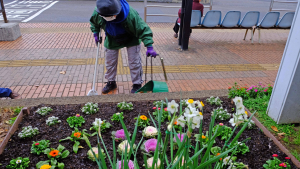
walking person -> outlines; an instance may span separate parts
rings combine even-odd
[[[177,38],[178,36],[178,34],[180,27],[178,24],[179,23],[180,25],[181,19],[181,7],[178,12],[178,17],[173,28],[174,32],[175,32],[174,37]],[[201,0],[193,0],[192,9],[193,10],[200,10],[201,12],[201,18],[203,15],[203,11],[204,7],[201,3],[200,4]],[[192,29],[190,29],[190,33],[192,33]]]
[[[4,97],[8,97],[12,99],[19,99],[19,96],[21,96],[17,93],[8,88],[0,88],[0,98]]]
[[[91,30],[94,34],[96,45],[99,41],[99,34],[100,28],[104,30],[106,35],[104,43],[105,51],[105,65],[107,70],[105,74],[105,77],[108,81],[105,87],[103,88],[102,93],[106,94],[113,90],[117,88],[116,80],[117,68],[119,49],[126,47],[128,55],[128,61],[133,85],[132,88],[131,93],[135,93],[139,89],[140,89],[143,82],[142,78],[143,72],[140,52],[141,48],[141,40],[147,48],[146,56],[156,57],[156,52],[153,48],[153,36],[152,32],[150,28],[140,17],[137,11],[130,7],[126,0],[96,0],[96,7],[90,19]]]

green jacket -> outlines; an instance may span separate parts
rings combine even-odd
[[[129,13],[127,17],[122,23],[123,26],[127,33],[131,36],[129,41],[125,44],[120,44],[115,41],[113,37],[108,34],[107,33],[105,39],[104,44],[105,48],[112,49],[119,49],[125,47],[135,46],[140,44],[142,40],[145,46],[145,47],[152,46],[153,42],[153,36],[152,32],[150,28],[140,17],[137,11],[130,7],[130,9]],[[90,17],[91,31],[94,33],[98,33],[101,27],[101,29],[105,30],[106,22],[96,11],[96,8],[93,13],[91,19]]]

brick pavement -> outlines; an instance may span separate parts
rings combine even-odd
[[[243,85],[254,85],[260,82],[273,85],[277,72],[288,35],[289,30],[262,30],[262,37],[261,44],[258,44],[258,38],[256,33],[254,37],[254,44],[250,44],[250,33],[246,41],[242,40],[245,30],[193,30],[190,40],[189,50],[183,52],[178,50],[177,39],[173,38],[172,24],[168,23],[148,23],[154,34],[155,48],[164,59],[166,67],[168,79],[169,92],[206,90],[225,89],[237,82]],[[54,97],[61,97],[84,96],[91,89],[93,76],[96,51],[92,34],[89,29],[89,23],[20,23],[22,37],[12,42],[0,42],[0,87],[8,87],[21,94],[23,98]],[[130,93],[131,87],[131,79],[129,71],[126,50],[122,49],[119,56],[118,71],[117,80],[119,88],[110,94],[126,93]],[[155,58],[153,62],[154,68],[154,80],[164,81],[164,77],[162,72],[160,60]],[[97,90],[99,93],[102,88],[103,59],[104,53],[102,50],[98,69]],[[143,66],[145,66],[145,47],[141,49]],[[60,74],[61,71],[66,71],[66,74]],[[149,73],[146,79],[150,79]]]

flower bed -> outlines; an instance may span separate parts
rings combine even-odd
[[[86,114],[82,113],[82,105],[49,106],[53,110],[45,116],[35,113],[38,109],[45,106],[33,107],[30,109],[31,113],[23,118],[23,121],[19,124],[19,128],[11,138],[4,151],[0,156],[1,167],[8,165],[11,160],[20,157],[24,158],[29,157],[30,162],[28,166],[36,168],[37,162],[49,160],[46,154],[39,155],[30,153],[33,142],[44,140],[50,140],[50,148],[55,148],[62,144],[70,153],[67,157],[59,160],[64,163],[65,169],[78,168],[97,168],[97,163],[90,160],[87,155],[89,148],[84,140],[77,140],[80,146],[77,153],[73,152],[75,142],[69,140],[61,141],[60,140],[70,137],[75,129],[70,127],[67,121],[68,117],[77,117],[77,113],[86,121],[77,128],[81,131],[87,129],[87,133],[91,134],[95,131],[89,131],[96,118],[100,118],[111,124],[110,128],[106,128],[101,134],[103,140],[108,151],[110,157],[113,157],[113,145],[111,132],[121,130],[122,126],[120,122],[111,120],[113,115],[118,112],[123,112],[124,122],[131,135],[134,131],[136,119],[139,115],[145,115],[148,120],[150,118],[148,111],[153,115],[155,105],[150,101],[142,101],[140,102],[133,102],[133,110],[119,110],[116,103],[103,103],[99,104],[99,110],[94,114]],[[273,158],[272,155],[277,154],[277,158],[283,162],[288,161],[292,168],[296,168],[290,161],[285,159],[286,155],[280,151],[274,143],[259,130],[256,126],[250,130],[246,129],[237,141],[241,141],[251,137],[251,139],[245,143],[249,148],[249,153],[245,149],[245,154],[239,153],[235,155],[237,158],[236,162],[242,162],[252,169],[258,169],[262,168],[266,161]],[[203,116],[203,133],[209,130],[211,118],[211,112],[221,106],[213,105],[212,107],[206,100],[206,98],[196,99],[204,102]],[[21,139],[18,135],[25,126],[37,127],[39,133],[30,137]],[[227,109],[227,113],[234,114],[236,106],[227,98],[221,97],[223,109]],[[137,145],[144,135],[147,135],[147,131],[142,127],[145,124],[141,124],[141,127],[138,127],[135,144]],[[193,155],[195,146],[196,143],[194,135],[200,133],[197,127],[192,131],[191,143],[192,147],[190,149]],[[138,146],[137,157],[137,161],[140,167],[144,165],[143,153]],[[46,124],[46,120],[53,116],[57,117],[62,122],[49,126]],[[169,120],[167,117],[161,126],[162,138],[165,138]],[[229,120],[216,120],[215,125],[222,123],[222,126],[233,128]],[[214,146],[223,147],[225,141],[220,139],[223,137],[216,137]],[[93,147],[97,146],[97,136],[89,136],[90,143]],[[152,143],[150,142],[145,151],[151,150]],[[166,153],[170,162],[170,148]],[[151,120],[147,121],[152,127],[154,125]],[[121,156],[117,153],[117,159],[121,160]],[[109,169],[109,159],[105,158]],[[149,136],[146,140],[152,139],[153,134]],[[116,148],[122,142],[116,142]],[[237,129],[234,135],[238,134],[239,129]],[[81,133],[76,135],[72,134],[76,137],[81,135]],[[179,104],[179,99],[175,101]]]

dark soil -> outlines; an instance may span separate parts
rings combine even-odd
[[[113,114],[121,111],[117,109],[117,103],[100,103],[98,113],[91,115],[86,115],[81,112],[81,107],[84,105],[77,105],[49,106],[54,110],[46,116],[41,116],[35,112],[37,109],[47,105],[41,105],[30,109],[31,113],[29,116],[25,116],[18,129],[9,142],[0,158],[1,168],[4,168],[12,158],[23,157],[30,157],[30,169],[35,167],[36,164],[40,161],[48,160],[47,155],[40,155],[40,156],[30,153],[30,149],[33,141],[37,141],[45,139],[50,141],[50,146],[55,149],[60,143],[70,151],[70,155],[65,159],[61,160],[65,165],[65,169],[78,169],[97,168],[96,163],[89,160],[87,156],[88,147],[84,141],[81,141],[81,145],[85,148],[79,150],[77,155],[72,151],[73,143],[70,141],[66,141],[59,143],[59,140],[70,136],[74,129],[70,128],[66,120],[69,116],[73,116],[76,114],[81,114],[87,122],[79,129],[89,129],[96,118],[101,118],[102,120],[106,120],[112,124],[112,127],[104,133],[101,134],[111,157],[113,156],[111,133],[111,131],[122,129],[121,124],[113,122],[110,120]],[[245,144],[249,146],[250,152],[243,155],[237,155],[238,159],[237,161],[248,165],[250,169],[262,169],[263,164],[269,159],[271,159],[273,154],[278,154],[281,161],[285,161],[286,155],[277,148],[275,144],[264,135],[258,127],[252,130],[245,130],[239,139],[241,141],[249,137],[252,139]],[[141,102],[133,102],[134,108],[132,111],[124,111],[124,121],[129,132],[133,133],[135,120],[134,119],[138,114],[142,115],[143,114],[149,118],[148,111],[152,113],[153,101],[143,101]],[[39,128],[39,134],[32,138],[20,139],[17,135],[21,130],[21,128],[29,125]],[[204,115],[203,126],[204,132],[208,130],[211,116],[211,111],[219,106],[211,106],[204,100],[207,98],[201,98],[205,105],[203,115]],[[63,122],[50,127],[46,125],[45,121],[50,116],[56,116]],[[232,108],[236,107],[231,103],[230,99],[224,97],[220,99],[223,100],[223,107],[227,109],[229,113],[233,113]],[[138,151],[137,160],[141,167],[143,164],[143,156],[140,150]],[[136,143],[137,145],[142,136],[142,129],[139,127],[136,139]],[[97,140],[96,136],[89,138],[91,142],[92,146],[96,146]],[[167,124],[163,123],[161,128],[163,137],[164,139]],[[223,147],[224,142],[217,138],[215,146]],[[217,119],[216,124],[221,123],[231,127],[230,123],[227,121],[218,121]],[[292,165],[292,169],[296,169],[296,168],[289,159],[289,163]],[[195,129],[193,133],[198,133],[198,129]],[[108,158],[106,158],[107,163],[109,166]],[[116,157],[120,159],[119,155]],[[152,122],[149,123],[153,126]]]

